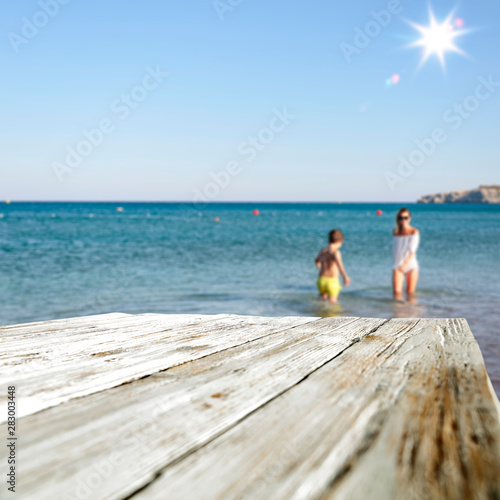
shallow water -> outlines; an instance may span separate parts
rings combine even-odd
[[[459,205],[437,206],[412,205],[413,224],[421,230],[422,241],[418,254],[421,270],[417,304],[391,300],[391,231],[398,205],[365,204],[215,204],[202,208],[179,204],[66,203],[14,203],[0,206],[0,325],[118,311],[132,313],[228,313],[272,316],[293,315],[342,315],[376,317],[466,317],[479,343],[495,388],[500,394],[500,348],[498,340],[500,320],[500,289],[498,276],[500,269],[500,206],[473,206]],[[317,301],[315,288],[316,272],[313,260],[320,248],[325,245],[328,231],[335,227],[342,229],[346,238],[341,254],[353,284],[342,291],[339,305],[329,306]],[[260,216],[251,215],[254,208],[260,209]],[[383,216],[376,216],[375,210],[383,209]]]

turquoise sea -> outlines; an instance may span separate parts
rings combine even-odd
[[[466,317],[480,346],[496,389],[500,394],[500,251],[500,206],[468,205],[408,205],[413,214],[413,224],[421,230],[421,244],[418,254],[421,270],[417,304],[394,302],[391,297],[391,234],[398,205],[378,204],[274,204],[264,203],[212,204],[204,206],[170,203],[13,203],[0,205],[0,325],[119,311],[131,313],[228,313],[271,316],[294,315],[340,315],[382,317]],[[341,228],[346,238],[342,251],[346,268],[353,284],[342,291],[339,306],[327,306],[318,302],[315,289],[316,271],[313,260],[320,248],[326,245],[327,232],[333,228]],[[258,209],[261,215],[253,216],[253,209]],[[380,217],[375,214],[378,208],[384,212]]]

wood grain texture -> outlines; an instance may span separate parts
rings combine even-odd
[[[358,464],[323,498],[357,498],[353,492],[361,494],[375,490],[391,491],[394,498],[406,498],[410,500],[433,499],[500,499],[500,434],[498,400],[489,381],[479,348],[464,320],[426,320],[425,327],[400,356],[401,361],[405,363],[405,385],[388,417],[374,446],[361,455]],[[379,457],[391,457],[392,461],[387,463],[386,481],[382,481]],[[393,481],[387,486],[387,478]],[[428,342],[429,337],[436,341]]]
[[[104,464],[111,467],[114,457],[119,461],[111,478],[103,478],[99,488],[92,492],[92,499],[122,498],[147,484],[162,469],[186,456],[235,425],[246,416],[281,394],[380,325],[384,320],[354,320],[347,317],[311,322],[260,338],[248,344],[229,349],[136,382],[65,404],[22,420],[23,427],[30,430],[22,437],[32,459],[23,464],[28,478],[24,483],[25,498],[49,499],[54,489],[71,496]],[[73,461],[69,467],[61,458],[68,449],[73,450]],[[88,417],[85,435],[79,433],[82,412]],[[41,456],[48,457],[42,464],[36,459]],[[45,435],[55,436],[51,439],[43,439]]]
[[[306,317],[266,318],[245,316],[221,315],[210,317],[183,315],[178,316],[158,315],[120,317],[117,325],[115,317],[95,326],[94,319],[75,328],[49,330],[42,334],[39,326],[34,334],[30,328],[19,336],[2,339],[0,386],[14,384],[19,387],[19,418],[72,399],[110,388],[222,350],[242,344],[285,328],[314,320]],[[6,420],[6,394],[0,394],[0,423]]]
[[[202,498],[206,499],[237,498],[309,499],[380,498],[484,499],[498,498],[500,490],[500,437],[496,399],[489,389],[482,357],[465,321],[461,320],[398,320],[394,319],[357,343],[288,391],[209,444],[164,471],[147,487],[133,496],[134,500]]]
[[[384,499],[500,499],[500,405],[487,376],[482,356],[465,320],[453,319],[265,318],[224,315],[129,315],[113,314],[0,328],[0,382],[18,384],[19,429],[22,439],[17,498],[31,500],[142,500],[281,499],[291,500]],[[4,476],[5,460],[1,459],[0,474]]]
[[[129,318],[134,316],[129,314],[119,313],[110,313],[104,314],[72,318],[36,322],[14,325],[0,326],[0,340],[9,335],[24,335],[29,332],[34,334],[39,333],[44,333],[49,331],[64,330],[80,326],[88,326],[90,323],[96,325],[100,323],[105,323],[111,321],[117,321],[121,319]]]

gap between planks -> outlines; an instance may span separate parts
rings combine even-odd
[[[165,402],[151,428],[155,434],[147,436],[154,449],[133,449],[134,463],[146,463],[137,470],[130,470],[126,462],[116,472],[119,476],[103,482],[98,491],[93,492],[93,499],[117,499],[129,495],[149,482],[163,467],[191,453],[238,423],[247,415],[307,377],[311,372],[337,356],[387,320],[373,320],[340,318],[319,320],[292,327],[272,335],[258,338],[250,344],[240,345],[133,383],[67,403],[22,420],[24,427],[32,431],[24,436],[28,452],[31,457],[46,457],[44,464],[34,459],[25,464],[25,471],[29,479],[25,486],[36,490],[36,496],[25,498],[49,499],[53,490],[72,495],[79,476],[85,477],[93,472],[93,465],[110,457],[109,442],[125,456],[129,451],[126,442],[135,427],[134,419],[147,422],[158,407],[158,397],[164,398]],[[66,476],[60,460],[66,449],[74,450],[72,455],[78,455],[78,475]],[[83,437],[78,424],[82,414],[89,416],[85,432],[91,439]],[[43,440],[43,436],[52,436],[57,429],[58,434],[50,440]],[[145,399],[148,390],[153,398]],[[242,362],[248,371],[241,371]],[[297,365],[291,370],[291,361]],[[126,404],[132,396],[132,405]],[[113,400],[118,404],[115,411]]]
[[[0,384],[14,384],[24,388],[20,395],[19,417],[29,415],[72,399],[108,389],[167,369],[261,337],[274,334],[285,328],[317,320],[309,317],[268,318],[228,315],[205,317],[197,323],[191,316],[176,318],[160,315],[126,318],[130,323],[111,328],[105,328],[96,332],[91,325],[82,326],[78,331],[71,334],[71,329],[66,334],[71,336],[71,340],[65,343],[53,342],[50,336],[41,338],[42,348],[52,349],[45,364],[36,359],[31,363],[22,363],[14,366],[9,372],[0,377]],[[0,411],[6,406],[6,395],[0,395]],[[15,352],[23,343],[22,339],[9,348]],[[0,423],[5,422],[6,411],[0,413]],[[108,344],[101,356],[103,341]],[[39,342],[40,335],[35,340]]]
[[[200,498],[208,499],[236,498],[289,500],[419,498],[444,499],[493,498],[500,489],[500,433],[495,401],[491,398],[482,356],[464,320],[392,320],[314,373],[304,381],[246,418],[239,424],[182,460],[167,468],[145,487],[127,498],[137,500]],[[458,420],[458,427],[453,431],[453,420]],[[415,453],[415,464],[408,457]],[[282,456],[284,450],[288,455],[285,461]]]

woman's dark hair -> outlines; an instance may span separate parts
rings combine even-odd
[[[344,236],[342,232],[341,231],[337,229],[334,229],[329,232],[329,243],[336,243],[341,242],[344,240]]]

